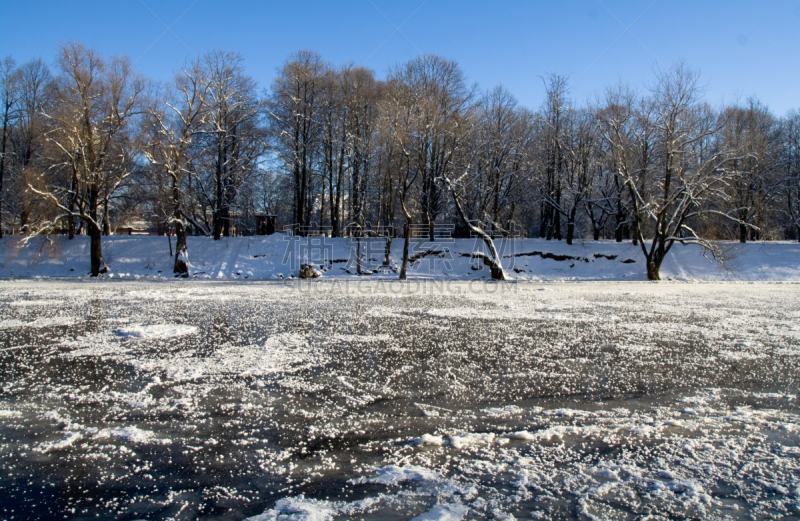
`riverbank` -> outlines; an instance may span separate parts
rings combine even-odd
[[[327,279],[397,279],[402,257],[403,239],[393,239],[388,266],[384,266],[385,243],[383,239],[363,240],[361,246],[364,276],[357,273],[356,258],[357,245],[355,239],[291,238],[279,235],[224,238],[218,241],[205,237],[188,237],[188,251],[192,277],[199,279],[239,279],[284,280],[296,277],[301,263],[313,263]],[[628,242],[600,241],[579,241],[572,245],[540,239],[512,239],[497,242],[508,277],[518,280],[549,281],[646,281],[644,257],[640,248]],[[697,246],[675,245],[662,264],[661,275],[664,280],[741,281],[800,281],[800,243],[782,242],[720,243],[724,259],[714,259]],[[70,241],[64,237],[38,238],[25,243],[20,237],[4,237],[0,243],[0,278],[44,278],[87,277],[89,270],[89,237],[82,236]],[[484,251],[482,242],[475,239],[444,239],[434,242],[414,239],[411,245],[410,257],[416,259],[409,266],[408,279],[476,280],[489,278],[489,268],[471,253]],[[173,278],[168,238],[151,236],[110,236],[103,238],[103,257],[109,268],[107,278],[144,279]]]

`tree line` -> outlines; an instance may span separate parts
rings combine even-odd
[[[175,274],[189,274],[186,235],[226,236],[252,232],[257,214],[273,215],[302,233],[406,237],[400,278],[405,278],[411,229],[420,229],[433,241],[435,224],[456,223],[456,235],[483,237],[493,278],[505,278],[492,238],[520,235],[573,242],[577,239],[632,241],[643,250],[649,279],[658,280],[660,264],[674,243],[695,243],[715,252],[715,240],[800,239],[800,112],[778,118],[755,97],[717,108],[704,101],[698,73],[682,63],[656,73],[651,84],[638,89],[622,84],[609,87],[592,101],[579,104],[570,98],[568,78],[554,74],[544,78],[545,100],[535,111],[522,106],[502,86],[484,91],[468,81],[456,61],[426,54],[390,68],[382,81],[369,69],[351,64],[333,66],[315,52],[304,50],[289,55],[270,86],[263,90],[246,72],[243,58],[235,52],[212,51],[186,63],[169,83],[156,83],[137,73],[128,57],[108,57],[75,41],[61,46],[52,67],[39,58],[18,66],[11,57],[0,62],[2,137],[0,156],[0,234],[90,236],[91,274],[103,274],[102,237],[137,222],[175,236]]]

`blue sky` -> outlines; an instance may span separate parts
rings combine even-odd
[[[370,67],[382,78],[388,67],[426,52],[457,60],[470,81],[478,82],[483,89],[502,83],[526,107],[539,108],[544,92],[541,77],[555,72],[569,77],[572,97],[581,104],[621,80],[641,88],[653,81],[654,70],[682,60],[700,71],[708,102],[715,105],[755,95],[780,116],[800,103],[800,0],[728,1],[645,0],[640,2],[603,0],[543,1],[412,0],[405,2],[378,0],[338,0],[295,2],[267,0],[262,2],[194,0],[21,1],[5,0],[0,38],[0,56],[11,55],[20,63],[39,56],[51,62],[59,43],[77,39],[107,54],[129,54],[139,71],[156,80],[167,80],[187,57],[214,49],[238,51],[245,57],[248,72],[264,87],[269,85],[277,69],[291,52],[304,48],[316,50],[332,63],[352,62]]]

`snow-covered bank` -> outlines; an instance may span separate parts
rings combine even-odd
[[[356,273],[355,258],[356,245],[353,239],[290,239],[282,235],[226,238],[218,241],[205,237],[188,237],[189,258],[193,277],[209,279],[285,279],[297,275],[300,262],[311,262],[320,267],[324,278],[361,278]],[[634,281],[646,279],[644,258],[640,249],[629,242],[585,241],[569,246],[563,242],[538,239],[514,239],[497,243],[504,260],[504,266],[511,278],[525,280],[561,281],[602,280]],[[726,259],[724,263],[704,256],[700,247],[675,245],[665,260],[661,270],[662,279],[720,281],[736,280],[753,281],[800,281],[800,244],[792,242],[746,243],[721,243]],[[89,237],[38,239],[26,243],[15,237],[5,237],[0,242],[0,277],[86,277],[89,270]],[[411,258],[417,258],[409,267],[409,278],[426,279],[434,278],[466,280],[489,278],[489,269],[470,254],[483,251],[482,242],[471,239],[455,239],[432,243],[421,240],[412,240]],[[111,278],[172,278],[172,262],[166,237],[112,236],[103,239],[103,253]],[[390,268],[380,268],[384,258],[384,240],[374,239],[361,242],[365,269],[374,271],[369,278],[396,279],[402,253],[402,239],[395,239],[392,246]]]

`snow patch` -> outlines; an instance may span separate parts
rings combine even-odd
[[[522,413],[523,409],[517,406],[513,405],[509,405],[509,406],[482,409],[482,413],[483,412],[489,416],[497,417],[501,416],[518,415]]]
[[[410,520],[412,521],[457,521],[463,519],[470,510],[467,506],[458,504],[450,504],[446,505],[437,505],[427,512]]]
[[[336,503],[328,501],[304,498],[303,494],[295,497],[281,499],[277,501],[274,508],[267,511],[262,514],[248,518],[244,521],[330,521],[338,512],[341,503]]]
[[[154,437],[154,432],[141,429],[135,426],[128,426],[115,429],[102,429],[95,434],[94,438],[99,439],[114,437],[119,438],[132,443],[154,443],[167,444],[171,442],[166,439],[158,439]]]
[[[9,319],[0,321],[0,330],[26,327],[33,328],[39,328],[59,326],[69,326],[76,323],[77,319],[73,317],[64,316],[62,317],[42,317],[30,322],[25,322],[14,319]]]
[[[439,479],[439,475],[434,471],[418,466],[411,466],[401,467],[393,465],[376,470],[378,474],[376,477],[359,480],[359,482],[375,483],[387,485],[394,485],[406,481],[435,481]]]
[[[84,437],[80,434],[75,432],[68,432],[64,434],[63,439],[40,443],[38,446],[33,449],[36,452],[45,453],[65,449],[71,446]]]
[[[444,440],[442,436],[437,436],[429,434],[425,434],[420,437],[411,440],[410,444],[416,446],[441,446],[444,444]]]
[[[447,443],[454,448],[461,449],[473,446],[479,446],[491,444],[495,439],[496,435],[493,433],[470,433],[466,434],[452,436],[448,438]]]
[[[194,326],[159,324],[161,325],[134,326],[116,329],[114,333],[118,336],[129,338],[167,338],[187,335],[196,333],[198,328]]]

